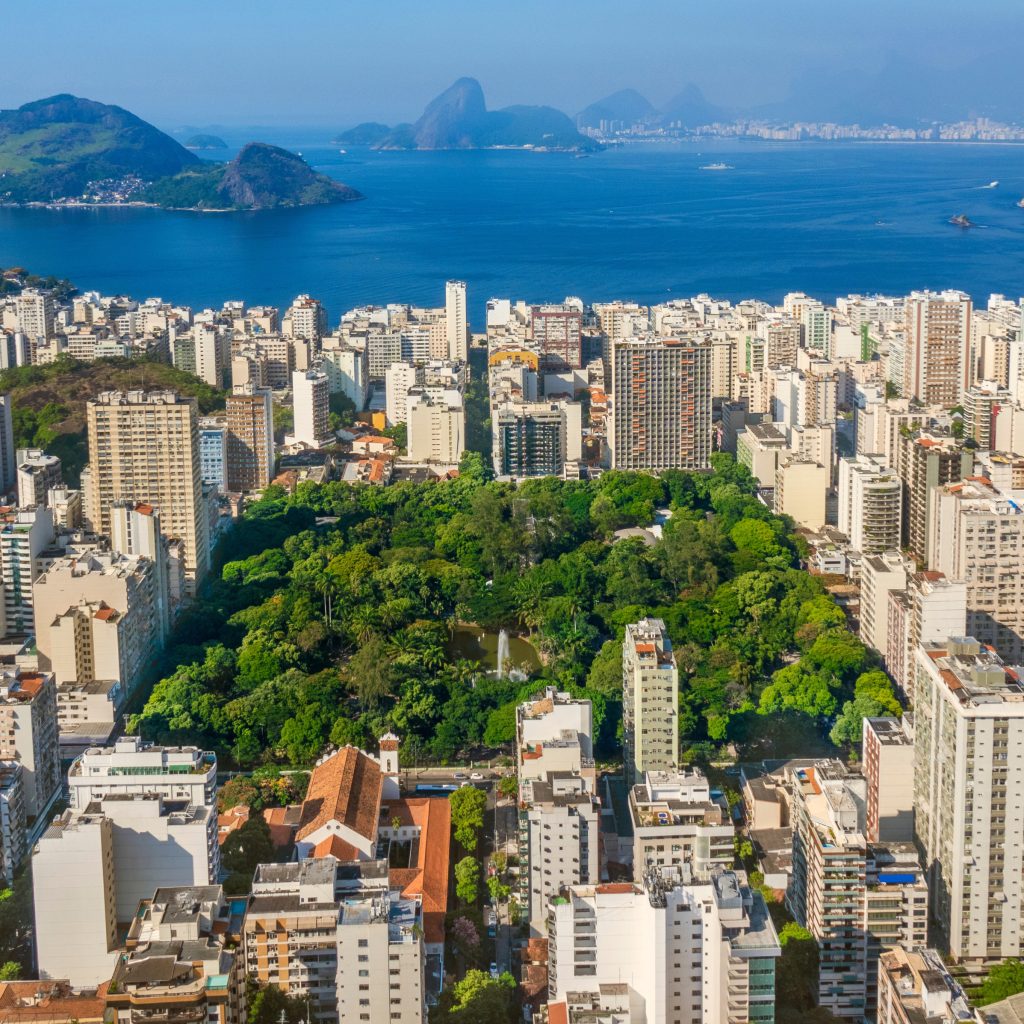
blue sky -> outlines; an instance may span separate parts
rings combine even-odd
[[[715,102],[746,106],[783,99],[792,81],[819,69],[874,70],[894,55],[911,53],[938,67],[968,62],[1023,36],[1024,14],[1020,0],[978,0],[968,8],[962,0],[702,0],[373,0],[28,0],[0,0],[0,36],[12,41],[0,57],[0,108],[64,90],[126,107],[164,127],[186,124],[299,124],[343,127],[359,121],[415,119],[425,102],[461,74],[480,79],[491,107],[514,102],[550,103],[571,113],[612,90],[633,85],[658,104],[692,80]]]

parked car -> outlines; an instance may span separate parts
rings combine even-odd
[[[454,779],[459,780],[466,779],[467,777],[466,773],[460,772],[456,772],[453,776]]]
[[[475,781],[484,780],[484,775],[480,772],[474,772],[470,774],[470,779]]]

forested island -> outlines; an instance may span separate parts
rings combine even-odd
[[[304,484],[291,496],[272,486],[221,544],[216,577],[179,624],[176,644],[166,652],[164,677],[129,726],[152,740],[206,744],[240,767],[311,764],[327,743],[368,746],[389,728],[402,735],[406,763],[444,762],[498,752],[514,739],[514,705],[550,681],[593,701],[598,756],[618,760],[621,734],[621,642],[625,625],[649,614],[665,619],[681,669],[681,743],[688,760],[710,760],[728,752],[750,757],[813,753],[856,741],[864,714],[899,713],[899,705],[874,656],[851,633],[821,579],[800,568],[801,538],[756,499],[753,479],[727,455],[715,455],[713,473],[664,472],[660,477],[611,471],[596,481],[530,480],[517,487],[492,481],[479,454],[468,453],[457,480],[391,486]],[[465,622],[482,631],[504,629],[519,631],[539,652],[540,668],[517,680],[452,654],[452,631]],[[649,524],[664,507],[672,511],[661,539],[649,547],[641,538],[615,539],[616,530]]]

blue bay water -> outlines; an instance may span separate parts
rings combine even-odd
[[[962,287],[983,301],[989,293],[1024,294],[1024,210],[1014,205],[1024,194],[1024,147],[990,145],[737,143],[621,148],[586,157],[506,151],[434,153],[350,152],[293,141],[309,162],[366,193],[367,200],[335,207],[237,214],[179,213],[137,209],[45,210],[0,209],[0,263],[71,278],[80,288],[171,300],[199,307],[232,299],[286,306],[295,295],[307,291],[326,303],[332,320],[353,305],[394,301],[441,304],[445,278],[464,278],[470,286],[471,319],[481,324],[483,303],[493,294],[544,302],[575,294],[590,302],[617,297],[647,302],[704,292],[735,299],[753,295],[777,302],[787,290],[802,290],[827,300],[852,291],[901,293],[920,287]],[[966,231],[947,224],[951,215],[964,212],[979,226]],[[701,171],[700,166],[717,160],[733,165],[728,171]],[[998,178],[998,189],[979,187]]]

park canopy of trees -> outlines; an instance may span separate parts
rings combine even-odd
[[[337,483],[300,485],[294,496],[272,486],[222,542],[212,581],[180,620],[163,678],[131,725],[149,739],[207,744],[239,766],[311,763],[328,743],[372,746],[389,729],[403,736],[404,759],[446,761],[514,739],[514,705],[550,682],[593,701],[599,755],[618,757],[621,716],[621,643],[625,626],[648,614],[664,619],[678,657],[681,685],[681,730],[684,748],[699,753],[732,741],[767,756],[788,740],[787,727],[822,738],[841,714],[837,742],[847,742],[859,726],[858,713],[884,699],[875,677],[856,685],[873,664],[818,579],[799,568],[800,538],[756,499],[753,479],[728,456],[713,455],[713,473],[666,472],[659,476],[610,471],[595,481],[532,480],[515,486],[490,480],[484,461],[471,452],[453,481],[378,487]],[[450,653],[451,630],[459,623],[521,632],[538,648],[544,667],[526,682],[495,678]],[[650,525],[658,508],[673,510],[657,543],[613,538],[617,529]]]

